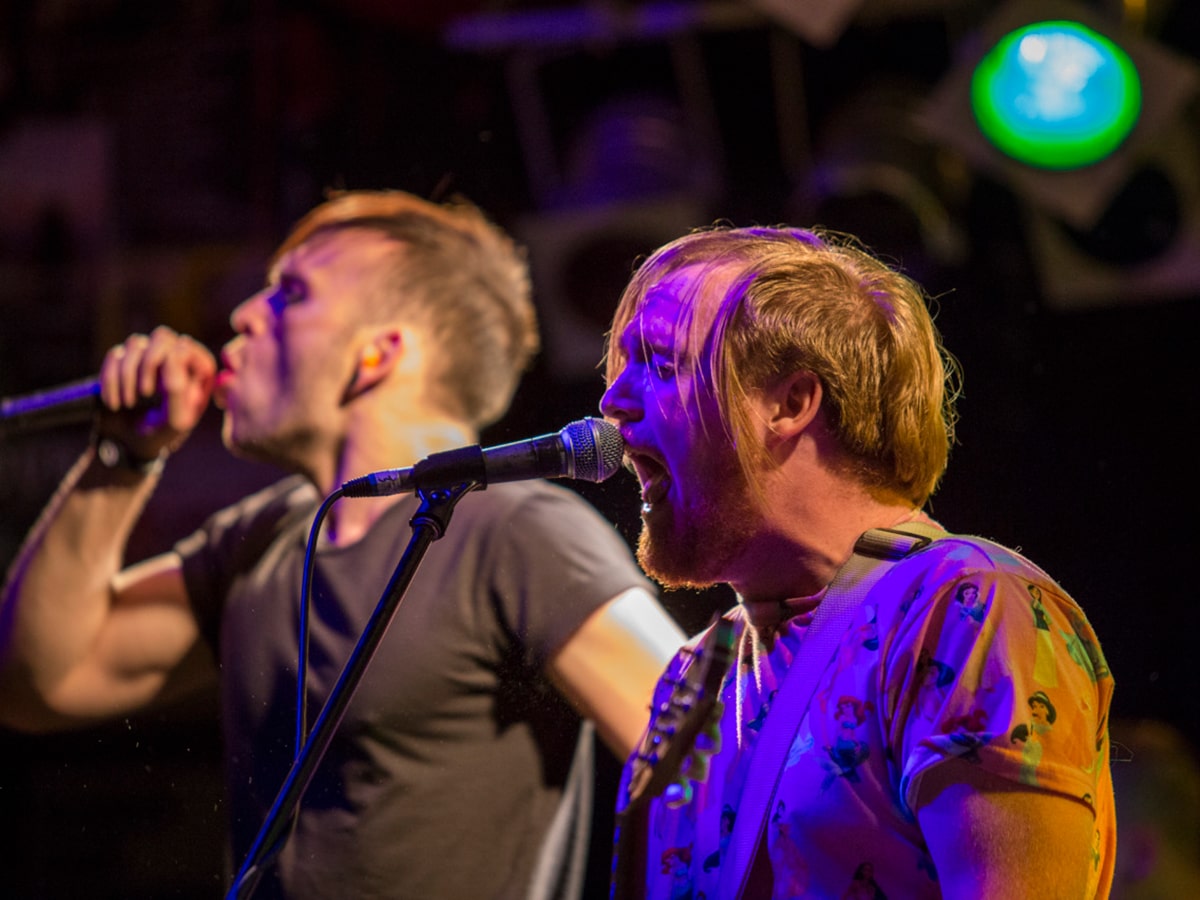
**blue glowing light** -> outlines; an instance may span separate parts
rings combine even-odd
[[[1069,21],[1046,21],[1022,27],[1004,36],[977,66],[971,81],[971,105],[981,131],[1002,152],[1029,165],[1052,169],[1072,169],[1094,163],[1111,154],[1132,131],[1140,114],[1142,95],[1138,72],[1128,54],[1106,37],[1081,24]]]

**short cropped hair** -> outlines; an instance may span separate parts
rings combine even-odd
[[[954,436],[958,370],[933,323],[924,292],[915,282],[870,254],[853,237],[819,229],[805,230],[786,226],[739,228],[720,225],[694,231],[659,248],[639,266],[621,298],[610,335],[607,362],[610,385],[626,363],[619,338],[626,325],[637,315],[651,286],[684,266],[696,266],[698,273],[677,327],[686,338],[675,345],[700,349],[697,369],[709,377],[725,429],[753,486],[762,489],[755,476],[767,449],[752,438],[748,394],[796,371],[810,371],[823,383],[825,413],[855,475],[865,486],[893,491],[920,507],[933,492],[945,469]],[[704,285],[716,277],[730,286],[723,297],[706,296]]]
[[[433,203],[402,191],[353,191],[336,193],[301,219],[274,254],[272,266],[286,253],[323,234],[350,229],[369,229],[398,242],[393,266],[381,273],[374,294],[364,306],[364,315],[378,318],[403,317],[423,327],[439,348],[431,362],[430,397],[440,408],[478,430],[498,420],[507,410],[520,379],[540,347],[526,252],[470,202],[460,197],[445,203]]]

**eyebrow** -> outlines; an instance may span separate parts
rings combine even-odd
[[[306,281],[305,277],[300,273],[298,263],[298,251],[306,244],[301,244],[278,257],[274,259],[267,272],[268,284],[275,284],[287,276],[302,281]]]
[[[278,284],[285,275],[290,273],[290,270],[283,259],[269,267],[265,274],[265,285],[272,286]]]

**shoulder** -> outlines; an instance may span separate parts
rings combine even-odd
[[[300,507],[310,507],[316,504],[318,498],[317,491],[308,480],[298,475],[289,475],[246,496],[214,514],[214,517],[231,518],[243,518],[252,517],[270,511],[284,512]]]
[[[523,481],[505,482],[490,486],[474,496],[484,498],[491,509],[498,511],[522,509],[532,506],[545,505],[566,506],[593,510],[592,506],[578,493],[562,485],[540,479],[532,479]]]
[[[185,557],[202,545],[208,543],[219,543],[230,540],[244,540],[247,535],[265,532],[273,536],[297,521],[310,518],[320,500],[317,492],[310,482],[300,476],[288,476],[251,494],[211,515],[196,532],[179,542],[176,549]]]
[[[545,481],[532,480],[494,485],[467,500],[472,501],[470,516],[507,529],[501,532],[517,540],[533,533],[551,541],[572,542],[582,537],[594,539],[606,533],[619,540],[616,527],[582,496],[569,488]]]
[[[871,594],[871,602],[903,631],[930,619],[941,621],[953,611],[981,626],[986,619],[996,623],[1010,614],[1026,615],[1032,603],[1057,607],[1072,618],[1082,614],[1077,603],[1049,574],[1018,551],[982,537],[952,534],[937,540],[899,561]]]
[[[989,570],[1038,573],[1042,577],[1048,577],[1039,567],[1017,550],[981,536],[960,534],[949,534],[930,543],[909,558],[914,559],[924,556],[928,560],[935,560],[944,565],[969,567]]]
[[[949,534],[931,543],[901,560],[897,563],[892,574],[895,579],[938,583],[953,582],[972,576],[991,578],[1016,578],[1022,580],[1053,584],[1053,578],[1037,565],[1018,551],[983,537],[968,535]]]
[[[186,590],[203,632],[212,646],[219,646],[219,621],[225,600],[235,581],[254,568],[289,529],[307,529],[320,500],[318,493],[310,483],[297,476],[290,476],[272,484],[215,513],[193,533],[176,543],[175,550],[179,557]]]

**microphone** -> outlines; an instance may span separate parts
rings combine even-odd
[[[0,399],[0,436],[8,432],[29,431],[87,421],[97,412],[100,406],[100,386],[98,377],[91,377],[53,388],[20,396]]]
[[[482,448],[478,445],[432,454],[411,467],[379,471],[344,482],[341,488],[344,497],[386,496],[410,491],[448,488],[470,481],[476,482],[481,489],[492,483],[542,478],[564,477],[599,482],[611,477],[621,466],[625,445],[617,428],[603,419],[585,418],[569,424],[559,432],[489,448]]]

